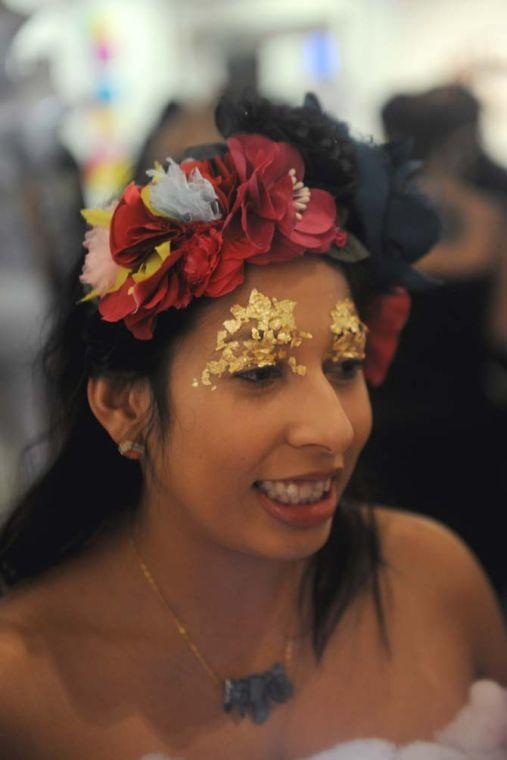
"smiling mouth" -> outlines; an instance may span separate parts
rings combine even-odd
[[[330,488],[326,490],[329,478],[326,483],[322,482],[319,495],[317,489],[307,497],[302,489],[296,493],[290,486],[299,486],[308,485],[309,481],[293,481],[268,481],[275,484],[283,483],[288,490],[284,493],[271,491],[272,496],[266,492],[266,481],[258,481],[255,486],[260,505],[270,517],[275,519],[279,523],[298,529],[306,530],[325,523],[332,519],[337,508],[338,486],[334,478],[330,480]],[[313,481],[314,485],[320,482]]]
[[[258,481],[253,485],[272,500],[278,503],[287,505],[308,504],[318,503],[324,499],[329,495],[334,478],[328,477],[322,479],[282,481],[283,480],[268,480]]]

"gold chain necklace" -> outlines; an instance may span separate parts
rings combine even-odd
[[[284,664],[277,662],[267,671],[258,674],[254,674],[238,679],[223,679],[215,672],[190,636],[187,630],[164,595],[137,548],[131,535],[129,539],[130,545],[143,575],[162,603],[170,613],[176,625],[178,631],[195,657],[215,684],[223,689],[224,695],[223,707],[225,712],[232,712],[236,707],[242,717],[248,714],[255,723],[263,723],[269,716],[272,706],[271,701],[283,703],[294,694],[294,688],[285,671],[284,666],[288,669],[292,659],[293,647],[293,638],[287,637],[284,653]]]

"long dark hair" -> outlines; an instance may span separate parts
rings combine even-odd
[[[170,417],[165,390],[169,366],[176,341],[193,328],[200,309],[205,308],[205,299],[196,300],[184,310],[171,309],[159,316],[154,338],[148,342],[135,339],[122,323],[108,323],[102,320],[92,304],[76,305],[82,294],[78,276],[83,262],[79,261],[70,275],[67,290],[59,299],[59,310],[43,353],[43,367],[49,393],[50,423],[48,434],[49,458],[47,467],[18,502],[0,533],[0,569],[6,590],[30,581],[85,550],[108,530],[117,528],[139,512],[143,487],[142,474],[138,464],[120,456],[115,445],[92,413],[87,400],[87,385],[89,377],[104,376],[118,383],[134,382],[142,378],[148,380],[153,398],[153,420],[165,428]],[[379,533],[373,508],[367,505],[360,509],[355,501],[345,498],[335,515],[330,535],[325,545],[311,558],[302,581],[300,602],[309,590],[312,602],[312,638],[316,659],[320,660],[330,636],[347,609],[360,594],[369,590],[373,595],[382,638],[388,645],[380,588],[380,572],[383,562]],[[360,312],[368,300],[367,270],[362,264],[338,265],[345,271]],[[344,149],[342,188],[352,188],[354,180],[350,152]],[[314,156],[312,165],[317,173],[320,165]],[[335,156],[335,169],[340,163]]]

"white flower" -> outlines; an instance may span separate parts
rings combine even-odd
[[[157,168],[146,173],[154,179],[150,185],[150,201],[154,210],[168,217],[184,222],[191,222],[198,221],[209,222],[219,219],[221,215],[217,196],[212,184],[201,175],[200,171],[196,167],[187,177],[179,165],[173,159],[168,159],[167,171]]]

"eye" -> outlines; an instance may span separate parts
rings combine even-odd
[[[280,377],[282,374],[281,368],[276,365],[264,365],[266,366],[256,367],[234,374],[233,377],[238,378],[247,382],[260,385],[263,384],[267,384]]]
[[[364,360],[358,359],[347,359],[340,362],[330,362],[327,364],[325,369],[336,377],[340,381],[345,382],[354,380],[360,373],[364,364]]]

